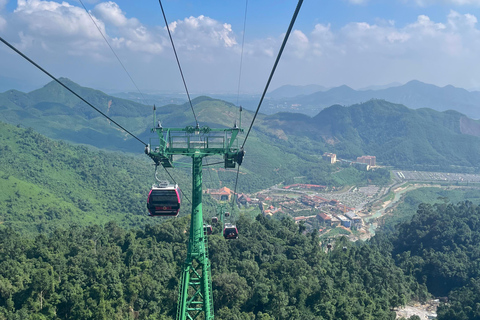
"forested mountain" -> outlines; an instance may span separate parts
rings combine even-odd
[[[452,111],[440,112],[429,109],[410,109],[402,105],[394,104],[381,100],[371,100],[365,103],[346,107],[336,105],[325,109],[313,118],[300,114],[294,114],[282,113],[262,118],[264,125],[282,135],[291,138],[308,137],[309,144],[320,146],[327,145],[329,150],[346,159],[355,159],[358,155],[365,154],[375,155],[378,162],[400,168],[435,170],[475,170],[480,164],[480,141],[479,136],[480,122],[472,120],[457,112]]]
[[[74,146],[65,142],[52,140],[30,129],[20,128],[0,122],[0,223],[28,233],[49,231],[55,226],[75,224],[83,225],[91,223],[101,224],[113,220],[123,227],[137,227],[155,221],[146,217],[146,198],[150,187],[155,180],[153,162],[143,153],[135,155],[109,151],[100,151],[84,146]],[[260,159],[249,164],[248,168],[258,166],[252,171],[242,168],[237,191],[244,192],[263,189],[284,180],[284,172],[292,172],[298,175],[304,171],[314,179],[330,185],[340,186],[351,183],[360,185],[372,181],[380,183],[388,183],[389,171],[362,172],[349,168],[328,174],[339,168],[320,163],[325,169],[319,174],[312,166],[308,167],[300,166],[276,171],[267,169],[273,166],[281,166],[282,159],[290,159],[285,156],[267,161]],[[219,188],[220,184],[234,188],[236,172],[221,170],[221,164],[213,167],[205,167],[203,177],[203,188]],[[175,168],[170,173],[183,190],[185,197],[180,214],[185,215],[190,214],[191,185],[190,168]],[[213,200],[204,196],[204,210],[206,218],[215,215]],[[279,149],[258,150],[266,159]],[[172,178],[160,167],[159,176],[173,183]]]
[[[146,216],[145,198],[153,179],[153,167],[145,155],[134,156],[108,151],[97,151],[85,146],[73,146],[61,141],[51,140],[32,130],[0,123],[0,275],[0,319],[174,319],[180,270],[186,254],[189,218],[165,219],[150,219]],[[302,227],[289,219],[279,220],[241,216],[235,221],[241,235],[238,240],[226,241],[217,231],[209,239],[216,318],[220,320],[287,319],[396,319],[392,309],[412,299],[423,301],[431,294],[449,296],[451,303],[439,308],[439,320],[475,319],[478,315],[476,305],[480,303],[477,244],[479,208],[470,202],[457,204],[421,205],[413,220],[399,225],[395,233],[377,236],[370,242],[349,243],[346,239],[337,239],[331,251],[318,244],[318,233],[304,235]],[[377,99],[350,107],[332,106],[313,118],[299,114],[280,114],[260,117],[247,152],[256,155],[243,170],[252,189],[301,174],[333,185],[338,184],[343,171],[354,177],[351,171],[318,160],[322,151],[332,151],[351,157],[367,152],[392,162],[397,158],[415,166],[476,166],[478,159],[477,122],[455,112],[438,112],[426,109],[414,110]],[[205,125],[230,126],[237,109],[230,104],[200,96],[194,101],[198,116]],[[47,102],[44,109],[32,106],[29,95],[19,95],[15,107],[7,103],[1,105],[6,114],[20,117],[23,104],[32,124],[41,125],[54,102]],[[158,109],[159,118],[183,126],[190,124],[192,117],[189,105],[168,105]],[[152,119],[142,105],[132,104],[114,116],[119,119],[129,113],[128,108],[138,108],[130,125],[135,128]],[[99,125],[97,134],[113,141],[103,128],[107,122],[83,109],[77,118],[86,117]],[[228,180],[228,173],[217,170],[203,176],[205,184]],[[381,170],[355,178],[354,185],[376,177],[382,182]],[[182,185],[190,186],[187,172],[177,169],[174,174]],[[69,118],[74,111],[57,96],[58,110],[64,110]],[[189,214],[188,201],[184,204],[182,215]],[[112,129],[121,145],[122,133]],[[243,121],[249,122],[252,113],[245,112]],[[53,110],[49,121],[59,121]],[[147,131],[138,129],[139,136],[146,137]],[[189,186],[183,189],[190,199]]]
[[[406,274],[415,276],[418,282],[426,285],[429,291],[436,296],[449,296],[449,303],[441,306],[438,312],[438,320],[478,319],[480,315],[478,307],[480,300],[480,274],[478,266],[480,262],[480,250],[478,246],[480,239],[480,207],[468,201],[456,204],[448,204],[444,203],[435,205],[421,204],[417,212],[410,221],[398,225],[394,233],[386,236],[386,241],[384,235],[377,235],[374,240],[395,258],[397,265],[403,269]]]
[[[138,226],[154,222],[146,216],[146,198],[150,187],[154,181],[152,164],[144,157],[135,157],[119,153],[95,151],[83,146],[73,146],[61,141],[53,141],[29,129],[18,128],[0,122],[0,208],[0,223],[25,233],[49,231],[56,227],[74,224],[84,225],[92,223],[102,224],[112,220],[125,227]],[[184,173],[175,173],[179,183],[189,181]],[[188,201],[181,212],[188,212]],[[185,191],[188,197],[191,191],[186,187]]]
[[[346,107],[337,105],[327,108],[312,118],[301,114],[283,113],[267,116],[259,114],[247,146],[247,157],[242,168],[247,173],[252,173],[249,180],[258,187],[259,181],[255,182],[256,177],[263,176],[276,183],[295,176],[309,176],[312,167],[320,166],[321,171],[330,172],[331,168],[319,162],[320,157],[325,151],[337,153],[339,157],[350,160],[365,154],[375,155],[379,164],[423,170],[474,171],[479,167],[480,151],[480,123],[454,111],[439,112],[429,109],[414,110],[382,100],[371,100],[364,103]],[[68,92],[56,83],[52,82],[40,89],[27,94],[14,91],[9,91],[0,95],[0,118],[7,122],[33,128],[50,137],[103,148],[139,153],[144,147]],[[106,95],[98,91],[78,86],[67,79],[62,79],[104,112],[146,142],[153,137],[149,129],[153,124],[151,107]],[[230,103],[205,97],[198,97],[192,101],[200,124],[215,127],[230,127],[239,122],[239,109]],[[195,123],[190,105],[186,103],[181,105],[168,105],[157,108],[157,117],[165,127],[184,127]],[[247,129],[253,117],[251,112],[244,110],[242,114],[242,125]],[[233,181],[235,174],[222,173],[222,180]],[[336,88],[345,91],[349,88]]]
[[[26,94],[14,91],[10,91],[0,95],[0,118],[9,123],[29,127],[52,138],[70,141],[75,143],[91,145],[98,148],[131,152],[136,154],[143,153],[143,146],[68,92],[54,81],[42,88]],[[304,144],[312,146],[307,149],[296,147],[291,149],[288,144],[298,139],[293,136],[285,146],[283,137],[277,138],[277,129],[255,125],[246,147],[247,152],[246,159],[242,166],[241,182],[238,187],[241,192],[258,190],[297,176],[305,176],[305,182],[342,186],[344,179],[327,178],[330,172],[335,172],[339,170],[319,160],[321,155],[329,150],[328,145],[314,141]],[[129,101],[111,97],[97,91],[79,86],[66,79],[61,80],[80,93],[102,111],[124,126],[147,144],[154,136],[149,129],[153,126],[152,108]],[[192,101],[200,124],[215,127],[232,127],[236,121],[240,124],[239,109],[229,103],[205,97],[198,97]],[[157,107],[157,118],[164,126],[175,127],[183,127],[195,124],[189,103],[179,105],[168,105]],[[226,185],[234,186],[236,176],[236,171],[213,171],[213,181],[221,180]],[[243,110],[241,119],[243,127],[247,129],[253,118],[253,113]],[[323,172],[318,182],[314,169]],[[212,157],[211,163],[222,161],[221,157]],[[240,135],[239,142],[243,143],[244,135]],[[356,183],[362,183],[357,177],[353,177]],[[259,114],[258,121],[266,116]]]
[[[141,230],[125,230],[110,222],[104,228],[93,226],[83,228],[71,227],[31,239],[26,238],[10,229],[0,229],[0,266],[2,273],[0,280],[0,317],[7,319],[93,319],[174,319],[180,270],[186,253],[189,218],[169,219],[161,225],[147,226]],[[259,216],[255,221],[242,216],[236,223],[241,235],[238,240],[225,240],[219,233],[209,237],[209,254],[212,265],[213,291],[216,320],[255,319],[331,320],[342,319],[396,319],[392,308],[403,304],[411,298],[425,298],[426,288],[417,284],[412,276],[405,276],[390,257],[384,255],[375,247],[364,243],[353,244],[343,239],[338,241],[333,249],[326,254],[318,244],[317,234],[302,235],[298,226],[291,220],[278,221]]]
[[[259,115],[246,146],[247,155],[241,169],[239,191],[244,192],[256,191],[283,181],[292,181],[293,177],[303,177],[303,182],[337,186],[348,184],[361,184],[370,181],[384,183],[384,174],[363,175],[353,174],[345,175],[345,168],[334,166],[320,160],[324,152],[335,152],[340,158],[351,160],[365,154],[375,155],[379,164],[413,169],[475,172],[479,166],[480,152],[479,142],[480,126],[478,122],[453,111],[439,113],[429,109],[413,110],[381,100],[372,100],[365,103],[348,107],[334,106],[327,108],[313,118],[301,114],[281,113],[269,116]],[[26,94],[12,91],[0,95],[0,117],[11,123],[31,127],[51,137],[113,150],[123,150],[139,154],[143,153],[143,145],[127,135],[55,83],[49,83],[43,88]],[[154,124],[150,107],[105,95],[101,92],[79,86],[66,79],[62,79],[103,111],[146,142],[155,137],[148,129]],[[235,121],[239,124],[239,109],[229,103],[205,97],[197,97],[193,102],[200,124],[216,127],[231,127]],[[190,104],[161,106],[157,108],[157,117],[165,126],[182,127],[194,124]],[[210,187],[220,180],[225,185],[233,187],[236,177],[235,171],[214,170],[209,173]],[[245,111],[241,113],[243,127],[248,128],[253,116],[251,112]],[[213,157],[210,162],[223,161]],[[28,153],[28,148],[16,150]],[[240,135],[240,144],[244,136]]]
[[[376,90],[355,90],[345,85],[325,90],[320,90],[312,94],[289,98],[280,99],[280,97],[269,102],[269,106],[263,111],[270,114],[282,111],[291,112],[300,112],[311,116],[315,115],[323,109],[335,104],[347,106],[354,104],[362,103],[372,99],[383,99],[395,103],[402,104],[412,109],[425,108],[429,108],[440,111],[454,110],[475,119],[480,119],[480,92],[476,91],[470,92],[464,89],[451,86],[440,87],[414,80],[402,85]]]
[[[139,147],[132,139],[127,139],[125,133],[94,110],[55,82],[53,81],[39,89],[28,93],[11,90],[0,94],[0,120],[15,125],[34,128],[35,130],[52,138],[67,140],[77,143],[92,145],[101,148],[124,150],[132,150]],[[146,119],[152,112],[150,107],[129,101],[109,96],[100,91],[82,87],[64,77],[59,80],[69,87],[106,114],[120,122],[136,124],[127,126],[135,134],[145,131],[145,126],[139,131],[139,124],[146,126]]]

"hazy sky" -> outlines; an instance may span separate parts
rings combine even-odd
[[[345,84],[355,88],[399,82],[404,83],[414,79],[441,86],[449,84],[465,88],[480,88],[480,31],[477,19],[480,15],[480,0],[305,0],[293,32],[271,85],[271,90],[285,84],[301,85],[317,84],[329,87]],[[247,9],[245,32],[244,23],[246,2],[242,0],[162,0],[189,90],[193,93],[237,92],[240,78],[240,93],[257,93],[263,90],[285,32],[297,4],[296,0],[249,0]],[[67,77],[80,84],[109,92],[137,91],[79,1],[0,0],[0,35],[57,77]],[[185,92],[168,37],[158,1],[135,0],[109,1],[83,0],[85,5],[142,92]],[[0,81],[2,88],[6,86],[23,90],[36,88],[47,83],[49,79],[7,47],[0,42]],[[239,77],[243,38],[243,66]]]

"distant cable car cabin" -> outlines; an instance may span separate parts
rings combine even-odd
[[[172,185],[167,182],[161,182],[163,183],[153,185],[148,196],[147,203],[147,207],[149,212],[149,216],[178,216],[181,205],[181,191],[178,185]]]
[[[212,223],[214,223],[214,224],[218,222],[218,218],[216,217],[212,217]]]
[[[229,217],[230,215],[230,213],[228,212],[226,212],[224,213],[225,217]]]
[[[228,223],[226,223],[224,228],[223,233],[225,239],[238,239],[238,231],[235,225]]]
[[[213,229],[211,225],[205,225],[204,228],[207,235],[209,235],[213,234]]]

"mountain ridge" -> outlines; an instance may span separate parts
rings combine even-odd
[[[399,103],[413,109],[424,108],[429,108],[439,111],[455,110],[475,119],[480,119],[480,91],[470,91],[449,85],[443,87],[439,87],[431,84],[427,84],[417,80],[412,80],[403,85],[376,90],[355,90],[345,85],[328,89],[324,91],[319,91],[311,94],[294,97],[289,97],[281,99],[271,99],[263,112],[270,114],[282,111],[300,112],[311,116],[315,115],[323,109],[335,104],[346,105],[351,105],[365,102],[371,99],[383,99],[393,103]]]
[[[380,164],[403,167],[414,166],[432,170],[440,167],[446,170],[456,170],[452,166],[469,168],[469,172],[480,166],[479,136],[480,128],[478,121],[469,118],[457,111],[440,112],[426,108],[413,109],[380,99],[371,99],[366,102],[346,107],[339,104],[329,106],[313,117],[300,113],[279,113],[272,115],[258,114],[249,142],[254,157],[269,159],[263,166],[246,164],[242,168],[258,173],[268,167],[276,181],[299,172],[291,166],[282,166],[285,161],[308,167],[320,159],[323,152],[335,152],[340,157],[352,160],[364,154],[376,155]],[[103,118],[76,107],[80,100],[66,96],[52,97],[52,90],[63,90],[58,84],[50,83],[31,94],[11,91],[0,95],[0,120],[16,125],[30,126],[39,132],[55,139],[64,139],[76,143],[92,145],[99,148],[136,152],[140,149],[138,142],[130,137]],[[127,124],[127,128],[147,144],[154,137],[149,129],[154,125],[151,107],[128,101],[114,98],[94,89],[80,87],[80,91],[87,93],[92,101],[98,101],[108,113],[108,101],[113,101],[109,115],[121,124]],[[228,102],[201,96],[192,100],[199,124],[214,127],[232,127],[240,116],[239,108]],[[169,127],[183,127],[196,124],[188,102],[180,105],[172,104],[157,107],[157,119]],[[253,112],[244,109],[241,122],[248,125],[253,120]],[[332,91],[355,92],[347,86],[341,86]],[[125,108],[116,113],[112,110],[122,102]],[[415,86],[418,82],[408,84]]]

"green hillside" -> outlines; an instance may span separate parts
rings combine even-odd
[[[143,153],[143,145],[117,128],[55,82],[51,82],[41,89],[28,93],[21,93],[17,91],[10,91],[0,94],[0,108],[3,108],[0,118],[9,123],[29,127],[52,138],[64,140],[108,150],[119,150],[136,154]],[[262,125],[262,119],[266,117],[260,114],[246,145],[246,154],[238,185],[238,192],[253,192],[301,176],[305,177],[305,182],[339,186],[345,184],[345,179],[328,179],[329,173],[343,170],[338,167],[333,167],[320,160],[320,155],[328,149],[325,144],[321,145],[307,137],[297,136],[289,137],[288,142],[279,130]],[[156,136],[150,132],[153,122],[151,107],[109,96],[99,91],[82,87],[66,79],[61,80],[69,86],[140,138],[147,143]],[[236,121],[240,126],[239,108],[230,103],[205,97],[198,97],[192,101],[200,126],[223,127],[232,127]],[[195,123],[189,102],[182,105],[169,105],[157,107],[157,118],[164,126],[175,127],[184,127]],[[229,171],[217,170],[218,166],[211,172],[212,180],[233,188],[235,184],[236,170]],[[253,112],[243,111],[241,124],[247,130],[253,118]],[[357,177],[347,182],[353,184],[366,184],[369,178]],[[221,156],[207,159],[209,163],[222,162]],[[243,142],[245,134],[239,136],[239,143]],[[187,175],[189,170],[183,170]],[[185,159],[186,164],[191,160]]]
[[[318,162],[324,151],[335,152],[340,157],[350,160],[365,154],[375,155],[380,164],[404,168],[423,170],[476,171],[480,164],[480,123],[454,111],[439,112],[429,109],[414,110],[382,100],[371,100],[367,102],[347,107],[336,105],[323,110],[313,118],[302,114],[283,113],[267,116],[259,114],[246,147],[247,157],[243,168],[245,172],[263,176],[276,183],[295,176],[305,176],[304,167],[308,171],[319,166],[323,172],[329,170]],[[0,119],[11,124],[29,127],[54,139],[61,139],[105,149],[140,153],[143,147],[137,141],[130,137],[56,83],[52,82],[42,88],[28,93],[10,90],[0,95]],[[65,78],[61,80],[79,93],[94,105],[146,142],[153,137],[149,129],[153,126],[152,107],[109,96],[99,91],[82,87]],[[239,109],[231,103],[206,97],[198,97],[192,101],[200,125],[215,127],[230,127],[239,122]],[[182,105],[157,106],[157,118],[166,127],[182,127],[195,124],[189,102]],[[242,114],[242,126],[247,129],[253,117],[253,112],[245,110]],[[226,179],[231,183],[232,177],[227,175]],[[253,188],[263,188],[256,183]]]
[[[0,94],[0,120],[15,125],[19,124],[25,127],[31,127],[43,134],[55,139],[64,139],[75,143],[92,145],[101,148],[126,151],[139,147],[127,138],[123,132],[97,112],[62,87],[57,83],[52,81],[40,89],[27,93],[11,90]],[[151,108],[131,101],[109,96],[100,91],[82,87],[66,78],[60,78],[62,82],[117,122],[125,124],[135,134],[141,133],[147,125],[147,120],[152,113]],[[151,119],[148,124],[151,125]]]
[[[440,112],[429,109],[412,110],[400,105],[381,100],[372,100],[368,102],[347,107],[336,105],[321,111],[317,116],[310,118],[304,115],[277,114],[263,119],[264,125],[298,141],[302,137],[308,137],[308,143],[314,148],[323,148],[336,153],[339,157],[352,160],[364,154],[375,155],[378,163],[403,168],[423,170],[476,171],[480,164],[480,140],[477,131],[480,126],[480,122],[469,119],[457,112],[452,111]]]
[[[77,110],[69,107],[68,97],[49,97],[41,90],[54,90],[48,85],[37,92],[17,95],[16,103],[0,105],[6,113],[33,125],[58,130],[59,138],[74,141],[77,145],[48,138],[34,130],[0,122],[0,314],[0,319],[174,319],[180,270],[186,254],[190,207],[185,200],[180,219],[149,218],[146,214],[146,196],[153,181],[153,164],[143,153],[143,147],[117,130],[108,131],[100,117],[90,118],[86,110],[74,115]],[[350,243],[344,238],[337,239],[332,250],[327,253],[325,243],[319,245],[317,232],[303,235],[303,227],[288,219],[279,220],[241,216],[235,218],[241,238],[228,242],[218,233],[209,237],[209,256],[211,260],[215,314],[218,320],[325,319],[396,319],[392,309],[413,300],[423,301],[432,295],[448,295],[453,303],[440,306],[439,319],[475,319],[479,293],[478,207],[469,202],[456,204],[421,205],[413,219],[393,228],[396,232],[379,235],[369,242]],[[323,151],[335,151],[340,157],[352,158],[365,153],[376,155],[379,163],[432,168],[473,168],[478,162],[478,138],[474,135],[477,122],[454,112],[441,113],[426,109],[416,110],[377,100],[349,107],[332,106],[313,118],[295,114],[261,115],[246,146],[247,154],[240,172],[239,191],[255,191],[295,177],[310,182],[336,186],[387,182],[390,174],[384,169],[366,172],[321,161]],[[200,97],[193,101],[201,125],[232,126],[239,109],[227,102]],[[158,107],[158,119],[180,127],[192,124],[193,118],[189,104]],[[152,119],[141,105],[131,105],[140,109],[130,118],[128,108],[114,116],[127,121],[144,141],[148,141],[148,128]],[[204,187],[233,186],[236,172],[223,170],[217,166],[204,169]],[[191,181],[188,168],[175,168],[172,172],[189,199]],[[131,144],[135,153],[99,150],[85,146],[90,140],[93,146],[129,150]],[[205,218],[213,213],[213,203],[205,196]],[[241,122],[249,124],[253,114],[244,111]],[[63,118],[72,126],[69,131],[52,125],[64,126]],[[103,95],[88,88],[85,94]],[[47,99],[41,108],[35,100]],[[21,118],[22,111],[35,116]]]
[[[0,195],[0,221],[2,225],[29,232],[48,231],[55,227],[76,224],[85,225],[93,223],[101,224],[112,220],[125,227],[139,227],[149,223],[159,223],[157,218],[152,219],[146,216],[146,198],[148,191],[154,180],[154,168],[144,155],[135,157],[117,152],[105,152],[95,151],[83,146],[73,146],[64,142],[51,140],[29,129],[22,129],[0,122],[0,185],[2,191]],[[189,180],[182,172],[175,172],[177,182],[184,184]],[[182,213],[190,213],[189,202],[185,202]],[[188,198],[190,192],[189,188],[184,189]]]

